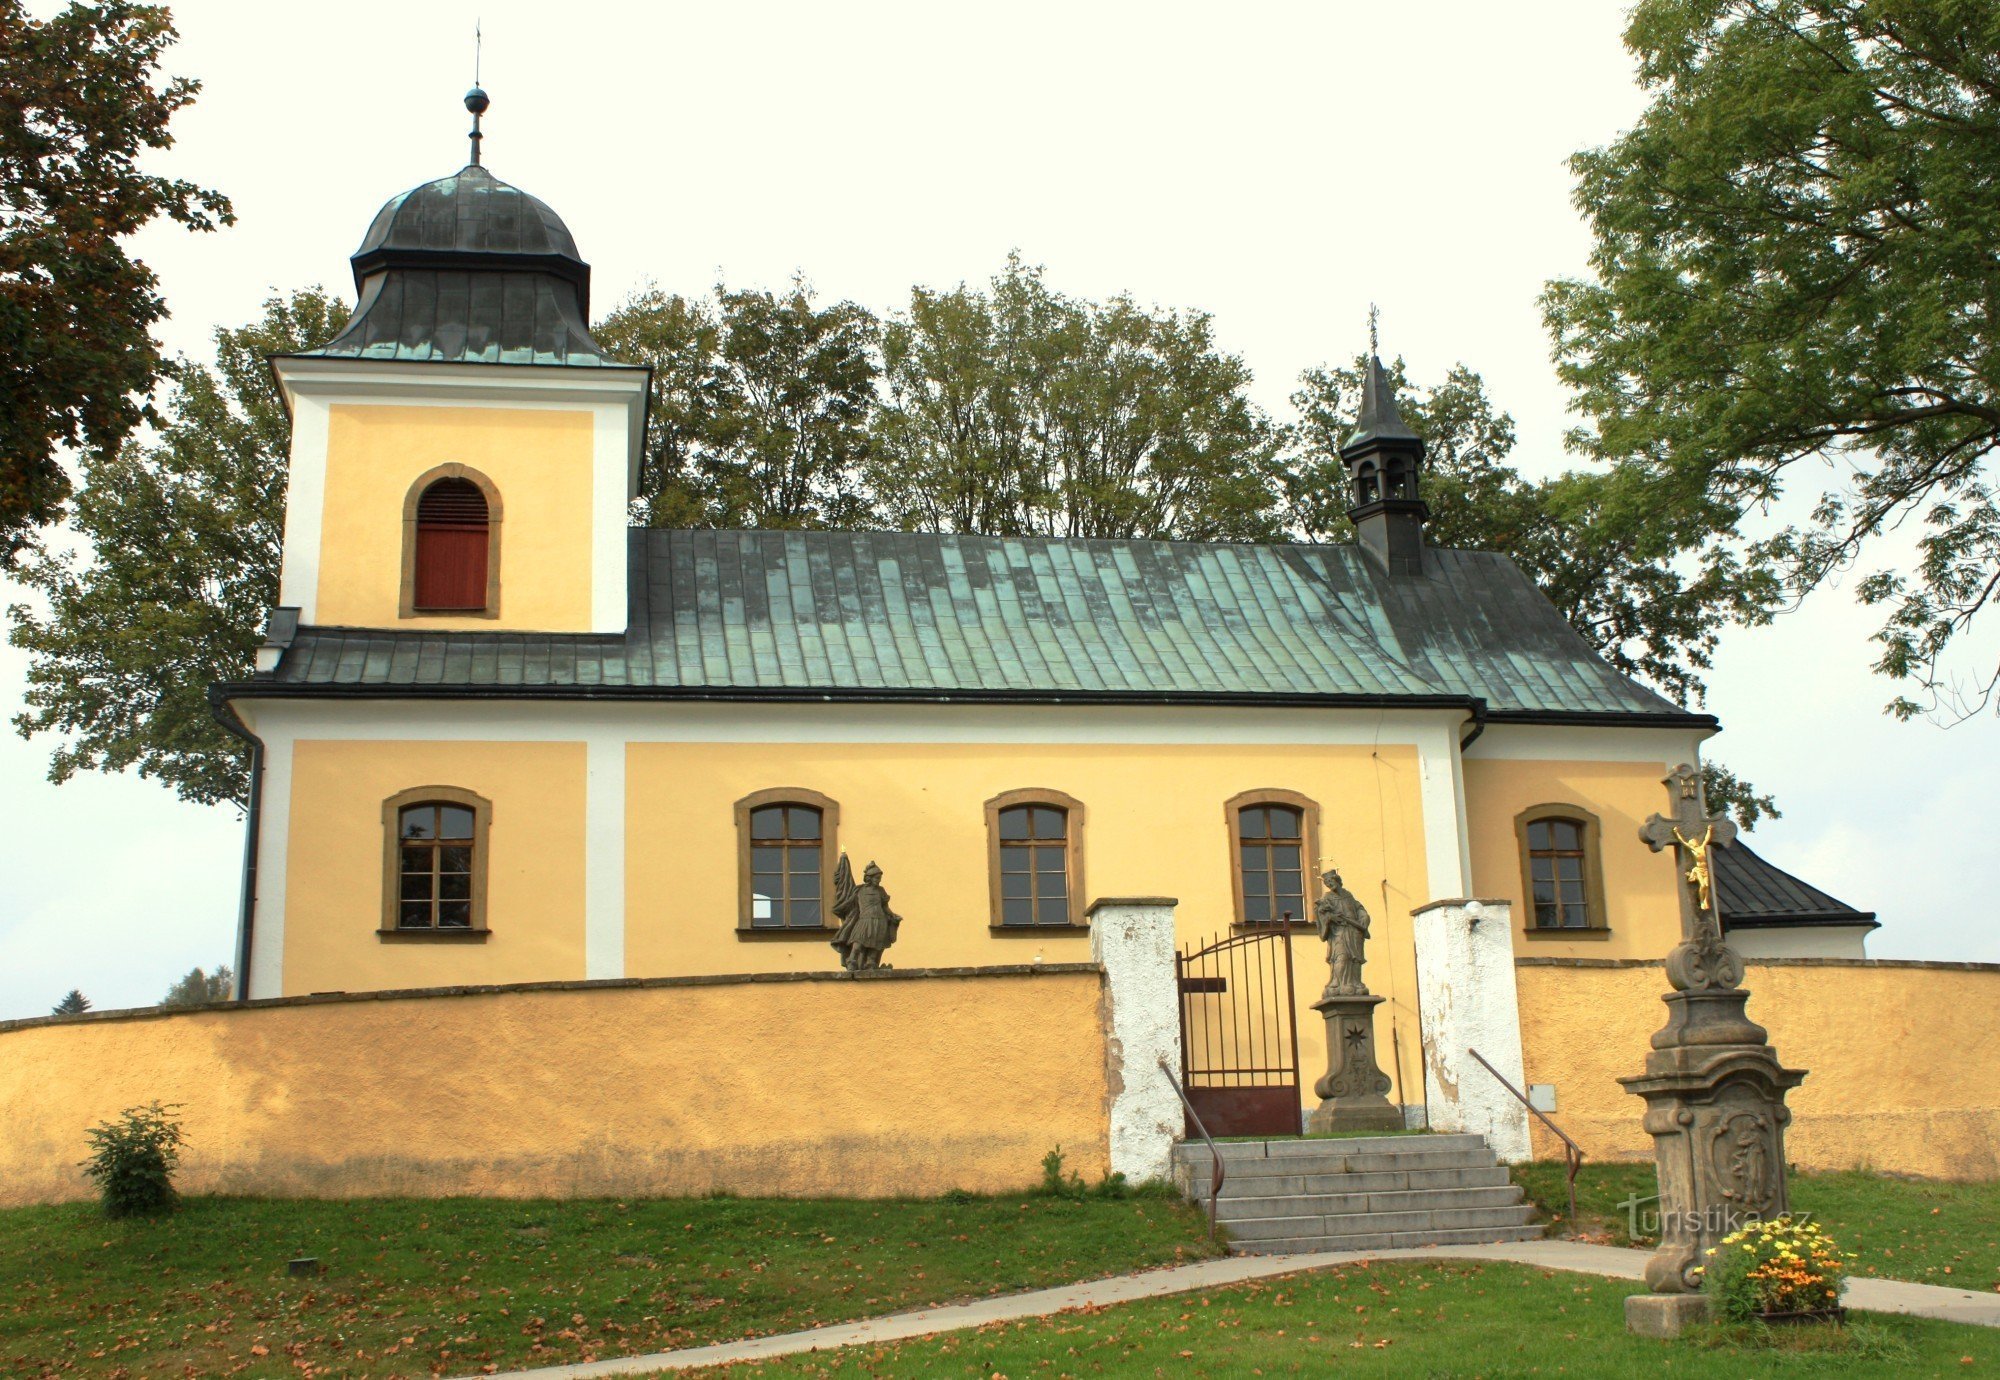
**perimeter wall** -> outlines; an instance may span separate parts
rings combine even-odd
[[[1794,1116],[1785,1140],[1789,1162],[1804,1169],[1865,1169],[1956,1179],[2000,1179],[2000,965],[1837,959],[1749,960],[1749,1016],[1768,1030],[1781,1062],[1809,1073],[1787,1102]],[[1557,1088],[1556,1120],[1594,1161],[1648,1159],[1652,1146],[1641,1128],[1641,1103],[1615,1081],[1639,1072],[1652,1034],[1665,1023],[1666,977],[1659,961],[1529,957],[1515,960],[1526,1078]],[[1558,1157],[1556,1140],[1534,1124],[1536,1158]]]
[[[107,1013],[0,1025],[0,1206],[89,1197],[81,1172],[86,1128],[138,1103],[179,1103],[188,1141],[177,1183],[184,1192],[313,1197],[408,1195],[580,1196],[738,1194],[864,1197],[1026,1189],[1039,1181],[1042,1155],[1059,1143],[1071,1166],[1093,1182],[1107,1171],[1111,1077],[1104,1025],[1106,975],[1094,964],[624,981],[290,998],[178,1012]]]

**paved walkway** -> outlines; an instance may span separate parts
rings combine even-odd
[[[1100,1306],[1226,1286],[1262,1278],[1385,1259],[1479,1259],[1517,1262],[1540,1268],[1639,1280],[1650,1252],[1557,1240],[1497,1244],[1265,1256],[1236,1256],[828,1326],[810,1330],[668,1352],[506,1373],[481,1380],[587,1380],[756,1360],[859,1344],[879,1344],[1092,1306]],[[1915,1315],[2000,1328],[2000,1295],[1889,1280],[1850,1279],[1844,1301],[1855,1309]]]

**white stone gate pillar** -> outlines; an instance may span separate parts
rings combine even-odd
[[[1175,899],[1151,898],[1101,898],[1089,908],[1092,958],[1105,972],[1103,1019],[1106,1037],[1110,1169],[1135,1183],[1170,1178],[1173,1147],[1185,1124],[1180,1101],[1159,1065],[1162,1059],[1177,1072],[1181,1061],[1179,1007],[1175,962]]]
[[[1529,1112],[1470,1052],[1476,1050],[1514,1086],[1526,1092],[1509,901],[1458,899],[1435,901],[1413,912],[1426,1098],[1430,1129],[1445,1132],[1471,1132],[1485,1135],[1500,1161],[1512,1163],[1530,1159]]]

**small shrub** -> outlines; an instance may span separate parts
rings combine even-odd
[[[171,1180],[185,1136],[174,1115],[181,1107],[156,1103],[127,1109],[117,1118],[88,1129],[87,1135],[94,1149],[82,1166],[86,1176],[95,1181],[107,1216],[117,1218],[155,1214],[171,1210],[178,1197]]]
[[[1079,1199],[1087,1192],[1081,1175],[1073,1171],[1065,1174],[1065,1156],[1058,1145],[1044,1156],[1042,1162],[1043,1183],[1040,1190],[1047,1196],[1070,1199]]]
[[[1719,1316],[1734,1321],[1748,1321],[1763,1313],[1821,1312],[1838,1306],[1845,1274],[1844,1257],[1817,1225],[1785,1216],[1754,1222],[1729,1235],[1709,1251],[1703,1270],[1703,1287],[1714,1301]]]
[[[1111,1171],[1091,1190],[1094,1195],[1102,1199],[1121,1200],[1132,1196],[1133,1189],[1123,1171]]]
[[[954,1188],[944,1192],[941,1196],[942,1200],[945,1204],[959,1206],[967,1205],[977,1201],[978,1195],[968,1190],[961,1188]]]

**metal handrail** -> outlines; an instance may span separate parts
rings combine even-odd
[[[1185,1108],[1189,1119],[1210,1150],[1213,1158],[1213,1172],[1208,1209],[1209,1233],[1212,1240],[1215,1236],[1217,1227],[1217,1201],[1225,1174],[1224,1163],[1216,1143],[1209,1134],[1180,1083],[1175,1077],[1167,1060],[1163,1057],[1159,1059],[1159,1067]]]
[[[1491,1073],[1493,1077],[1564,1144],[1570,1227],[1569,1234],[1573,1239],[1579,1231],[1575,1184],[1584,1156],[1576,1142],[1516,1088],[1483,1056],[1475,1049],[1468,1049],[1468,1053]]]

